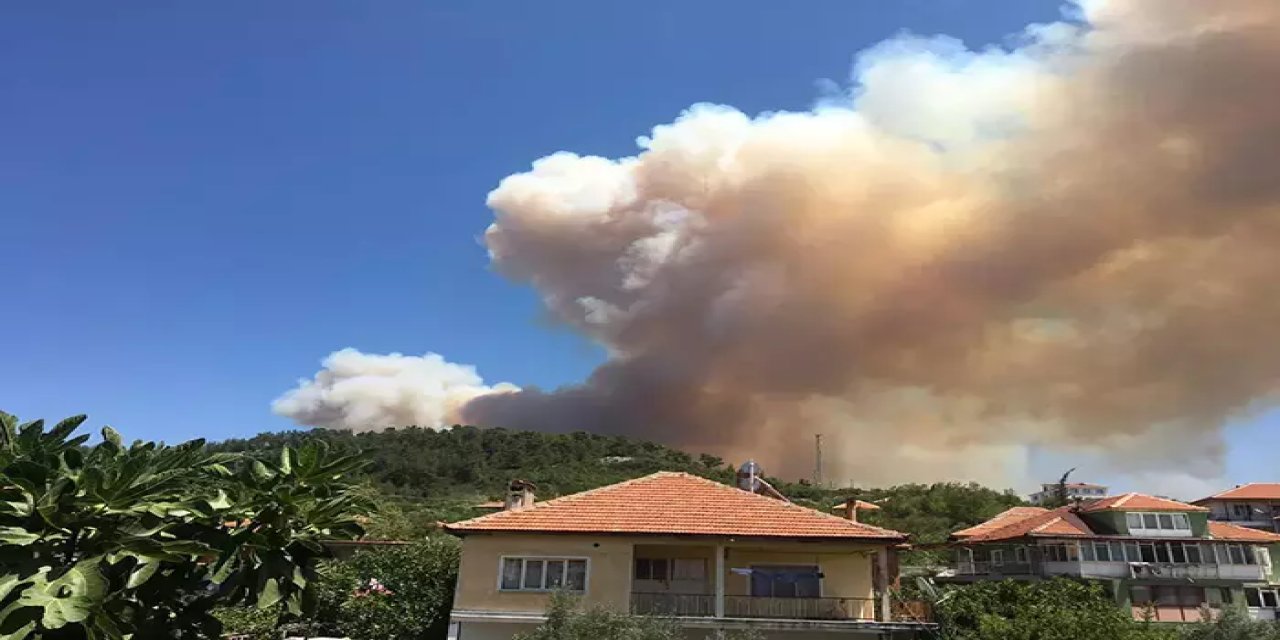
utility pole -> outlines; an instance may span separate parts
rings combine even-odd
[[[822,486],[823,482],[822,438],[822,434],[815,434],[815,462],[813,482],[815,486]]]

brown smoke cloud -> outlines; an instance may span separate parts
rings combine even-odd
[[[608,431],[736,457],[754,455],[773,473],[807,474],[812,465],[812,433],[826,433],[830,475],[872,483],[953,477],[995,480],[1015,475],[1028,447],[1101,451],[1135,469],[1184,464],[1204,476],[1219,472],[1224,422],[1275,401],[1280,363],[1280,2],[1269,0],[1094,0],[1081,4],[1082,22],[1032,26],[1018,49],[971,52],[945,38],[891,40],[861,56],[850,94],[828,98],[811,112],[748,116],[725,106],[699,105],[640,141],[640,154],[617,160],[560,153],[535,161],[531,171],[506,178],[488,197],[497,219],[484,236],[493,261],[504,275],[533,285],[554,317],[606,347],[610,358],[583,383],[552,391],[525,389],[479,395],[460,405],[460,422],[517,428]]]

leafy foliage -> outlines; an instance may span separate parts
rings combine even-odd
[[[1280,640],[1280,624],[1273,621],[1253,620],[1244,607],[1228,607],[1211,619],[1188,625],[1181,630],[1180,640]]]
[[[339,629],[354,640],[414,640],[445,637],[458,569],[460,544],[453,538],[438,537],[402,547],[377,549],[360,552],[346,563],[347,575],[354,578],[349,598],[339,606]]]
[[[1038,582],[1026,582],[1013,580],[981,582],[951,590],[937,602],[938,620],[945,637],[951,640],[1136,640],[1168,639],[1170,630],[1152,624],[1133,621],[1127,611],[1118,607],[1099,585],[1060,579]]]
[[[359,468],[358,458],[331,455],[324,444],[282,448],[273,465],[234,454],[209,452],[201,440],[170,446],[136,442],[127,448],[114,430],[104,427],[100,444],[86,448],[87,435],[72,436],[86,417],[69,418],[46,430],[41,420],[19,425],[15,417],[0,412],[0,637],[91,638],[210,637],[221,627],[210,611],[221,602],[251,602],[264,608],[279,605],[301,614],[313,560],[325,553],[319,539],[359,535],[354,518],[360,507],[340,477]]]

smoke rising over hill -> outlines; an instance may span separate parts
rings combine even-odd
[[[583,383],[553,391],[484,387],[477,376],[460,382],[462,396],[395,386],[386,372],[328,369],[277,401],[275,410],[304,424],[375,429],[438,415],[437,422],[623,433],[731,456],[756,455],[775,473],[805,473],[812,463],[810,433],[826,433],[831,475],[881,482],[940,477],[1000,478],[1013,471],[1029,446],[1106,451],[1132,468],[1178,465],[1205,476],[1218,473],[1225,420],[1275,401],[1280,368],[1280,4],[1272,0],[1096,0],[1081,4],[1082,21],[1030,27],[1017,49],[974,52],[947,38],[897,38],[860,55],[849,93],[825,98],[811,112],[746,115],[726,106],[698,105],[639,141],[639,154],[618,160],[558,152],[503,180],[487,199],[497,218],[484,236],[493,263],[505,276],[533,285],[556,318],[607,348],[610,358]],[[424,398],[452,398],[431,411],[402,410]]]

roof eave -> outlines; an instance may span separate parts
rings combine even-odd
[[[909,536],[902,534],[894,536],[848,536],[742,535],[708,534],[672,532],[588,531],[542,530],[528,529],[514,530],[510,529],[466,528],[447,526],[443,528],[449,534],[461,537],[472,534],[526,535],[581,536],[608,536],[658,538],[665,537],[730,540],[737,541],[756,541],[818,543],[871,543],[898,544],[908,542]]]

